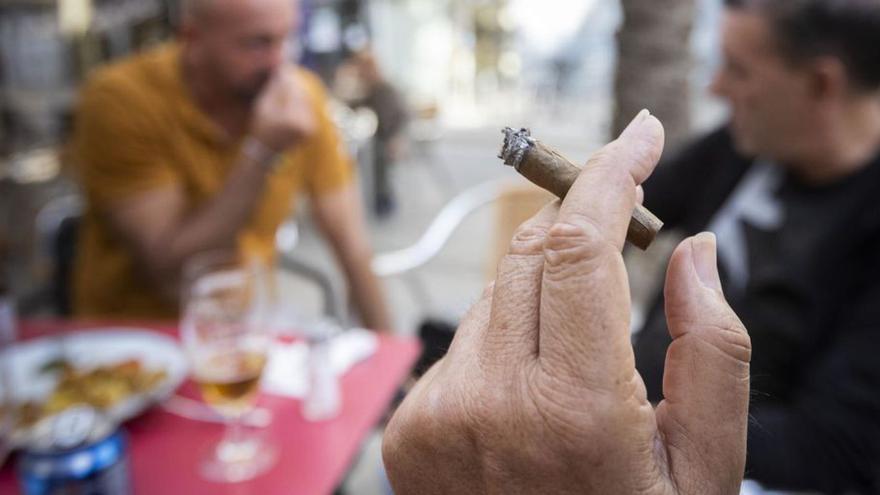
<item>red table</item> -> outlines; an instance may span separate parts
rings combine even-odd
[[[235,484],[218,484],[203,480],[197,475],[197,464],[201,449],[221,436],[221,425],[188,420],[156,408],[125,425],[131,440],[130,456],[132,483],[136,495],[171,494],[224,494],[247,495],[295,494],[316,495],[332,493],[342,480],[366,436],[381,418],[399,386],[407,375],[419,352],[418,340],[384,336],[380,337],[378,350],[372,357],[354,366],[342,377],[343,407],[339,417],[326,422],[311,423],[302,419],[299,400],[265,395],[260,398],[260,405],[272,409],[274,421],[265,434],[280,446],[278,463],[267,473],[247,482]],[[28,322],[21,325],[19,333],[23,340],[63,330],[96,326],[84,323]],[[11,462],[0,473],[0,494],[19,493]],[[125,323],[125,326],[137,326],[176,336],[176,327]]]

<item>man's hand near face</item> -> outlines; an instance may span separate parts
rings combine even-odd
[[[666,308],[673,342],[668,351],[663,400],[655,409],[646,399],[643,382],[635,369],[629,329],[630,298],[621,251],[639,185],[650,175],[662,151],[663,129],[657,119],[642,113],[619,138],[594,155],[563,203],[553,203],[520,228],[499,268],[498,278],[462,322],[448,354],[423,377],[398,410],[387,428],[383,452],[390,480],[398,495],[442,493],[737,494],[744,470],[749,389],[750,340],[742,324],[725,301],[718,278],[714,237],[705,233],[683,241],[671,258],[666,283]]]
[[[250,135],[265,146],[277,153],[290,148],[313,134],[316,130],[317,124],[313,109],[296,75],[295,68],[284,66],[271,78],[256,100]]]

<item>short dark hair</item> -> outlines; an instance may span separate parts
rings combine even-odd
[[[796,63],[818,56],[832,56],[840,59],[854,85],[872,91],[880,88],[880,0],[724,0],[727,8],[752,9],[768,17],[779,42],[783,56]]]

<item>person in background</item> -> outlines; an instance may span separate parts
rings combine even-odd
[[[678,229],[686,236],[706,229],[717,234],[724,292],[748,329],[753,343],[751,416],[746,476],[774,489],[831,493],[880,493],[880,210],[880,5],[880,0],[727,0],[723,23],[723,60],[712,89],[730,104],[731,122],[660,166],[645,186],[645,205],[666,222],[666,229]],[[636,362],[652,402],[664,397],[664,368],[669,368],[667,327],[671,301],[659,299],[635,341]]]
[[[89,206],[79,236],[74,285],[74,309],[77,316],[153,318],[175,317],[181,267],[194,253],[228,247],[267,261],[273,260],[276,228],[291,212],[296,197],[307,193],[316,222],[325,234],[349,282],[353,298],[365,326],[376,329],[390,329],[389,317],[378,281],[370,269],[371,254],[351,164],[327,110],[325,90],[315,75],[289,63],[286,46],[297,23],[298,6],[290,0],[183,0],[179,40],[96,71],[82,90],[74,128],[73,156]]]
[[[338,74],[344,78],[354,76],[356,88],[352,88],[345,92],[354,93],[347,103],[356,108],[363,106],[371,109],[377,116],[378,124],[373,143],[373,165],[374,187],[373,208],[378,218],[385,218],[392,214],[396,206],[395,197],[390,178],[390,170],[403,154],[405,142],[405,129],[409,119],[409,114],[405,100],[392,83],[382,74],[375,56],[368,47],[354,53],[339,70]]]

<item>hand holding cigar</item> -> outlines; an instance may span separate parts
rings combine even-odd
[[[508,127],[502,131],[505,136],[503,145],[499,156],[506,165],[512,166],[522,175],[535,184],[553,193],[562,200],[581,172],[582,169],[548,146],[532,138],[529,130],[521,129],[516,131]],[[664,223],[642,205],[636,204],[627,232],[627,240],[638,248],[645,250],[650,246]]]

